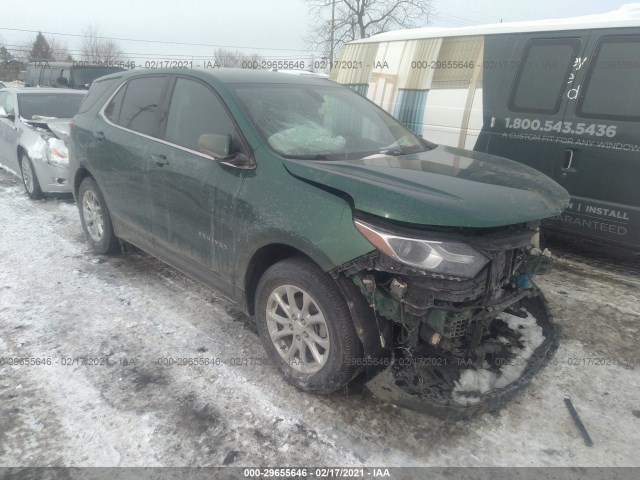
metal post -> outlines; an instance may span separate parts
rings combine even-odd
[[[335,16],[335,0],[332,0],[331,26],[330,39],[331,44],[330,45],[330,62],[329,69],[330,71],[333,65],[334,51],[334,38]]]

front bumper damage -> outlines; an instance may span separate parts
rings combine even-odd
[[[354,298],[353,285],[367,306],[358,305],[358,301],[350,302],[353,319],[366,315],[373,321],[354,320],[365,351],[363,366],[369,378],[377,377],[367,385],[377,396],[397,405],[452,420],[462,419],[499,408],[523,389],[554,354],[558,346],[559,329],[553,322],[543,295],[532,281],[534,276],[551,268],[551,257],[533,246],[535,234],[530,228],[524,228],[474,237],[470,242],[490,258],[489,264],[472,280],[430,274],[408,266],[375,251],[333,271],[348,298]]]
[[[71,192],[71,185],[69,181],[69,163],[68,148],[65,142],[68,130],[68,120],[53,119],[45,121],[24,121],[29,126],[31,135],[22,139],[21,144],[32,161],[38,181],[43,192],[48,193],[66,193]]]

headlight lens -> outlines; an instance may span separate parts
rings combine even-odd
[[[355,226],[373,245],[388,256],[408,265],[436,273],[459,277],[474,278],[489,261],[487,257],[466,243],[451,241],[435,241],[401,236],[393,234],[356,219]]]

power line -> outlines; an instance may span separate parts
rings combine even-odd
[[[504,18],[499,16],[493,15],[491,15],[481,11],[468,8],[465,4],[464,6],[459,5],[459,8],[464,9],[465,12],[473,13],[477,15],[484,16],[484,17],[493,19],[493,23],[499,23],[494,20],[498,20],[500,23],[503,19]],[[449,1],[446,3],[451,3],[451,0],[447,0]],[[477,23],[478,22],[472,21],[473,22]],[[458,18],[462,18],[460,17],[455,17]]]
[[[144,53],[146,52],[122,52],[121,55],[132,59],[141,58],[161,58],[190,59],[194,59],[202,60],[216,58],[235,58],[235,55],[230,55],[216,56],[215,53],[202,55],[182,54]],[[82,55],[83,51],[79,49],[61,48],[53,48],[51,52],[62,54],[68,53],[74,55]],[[307,57],[312,54],[288,55],[277,55],[263,57],[270,59],[279,59],[283,60],[296,59],[303,57]],[[32,50],[24,45],[10,44],[5,44],[5,46],[14,52],[28,53]],[[251,54],[240,53],[246,57],[251,57]],[[261,56],[263,55],[255,54]]]
[[[248,47],[228,45],[210,44],[165,41],[159,40],[153,40],[137,39],[101,36],[96,36],[96,38],[111,40],[149,43],[160,44],[207,47],[224,48],[248,49],[259,50],[284,51],[313,52],[313,50],[292,49],[261,47]],[[90,37],[89,35],[53,32],[23,29],[19,29],[4,27],[0,27],[0,30],[4,30],[27,33],[41,33],[51,35],[55,35],[77,37],[81,37],[83,38]]]

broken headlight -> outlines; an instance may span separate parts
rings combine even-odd
[[[386,255],[397,260],[402,263],[427,271],[439,274],[473,279],[490,260],[480,252],[464,242],[452,241],[431,240],[407,237],[392,233],[359,220],[355,220],[355,226],[369,242]]]

